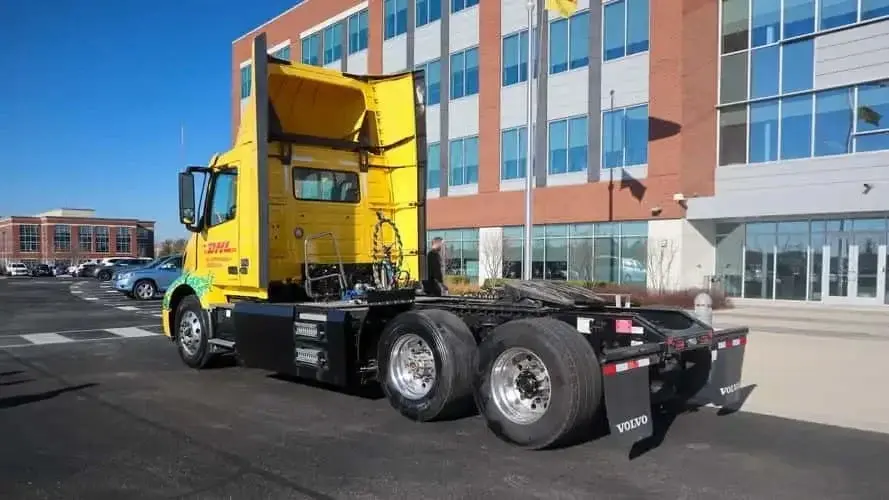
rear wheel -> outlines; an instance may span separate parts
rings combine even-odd
[[[447,311],[430,309],[405,312],[395,317],[383,331],[378,347],[378,379],[391,405],[402,414],[415,421],[427,421],[466,416],[473,411],[472,380],[476,357],[476,342],[467,325],[456,315]]]
[[[100,271],[97,276],[99,280],[103,281],[107,281],[111,279],[111,273],[108,271]]]
[[[183,298],[176,310],[174,328],[176,339],[177,349],[181,358],[185,364],[192,368],[204,368],[209,365],[212,360],[213,356],[209,342],[209,317],[202,307],[197,297],[192,294]]]
[[[567,444],[593,429],[602,398],[601,370],[595,352],[583,336],[566,323],[552,318],[533,318],[511,321],[496,327],[479,346],[479,373],[475,383],[475,396],[476,404],[491,431],[504,441],[529,449],[541,449]]]

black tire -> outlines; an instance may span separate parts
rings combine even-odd
[[[138,300],[151,300],[156,296],[157,292],[157,288],[155,284],[152,280],[148,279],[143,279],[136,282],[133,286],[133,292],[129,295],[133,298],[135,298]],[[146,287],[146,291],[150,290],[151,293],[149,297],[145,298],[140,295],[139,290],[140,287]]]
[[[421,422],[459,418],[473,413],[472,379],[476,363],[476,341],[467,325],[456,315],[447,311],[430,309],[404,312],[397,316],[385,327],[378,345],[378,379],[391,406],[410,419]],[[407,334],[416,334],[432,350],[436,375],[426,395],[414,399],[401,393],[393,379],[389,366],[393,348],[399,340]]]
[[[97,276],[100,281],[108,281],[112,278],[110,272],[106,271],[100,271]]]
[[[211,362],[213,358],[211,347],[208,342],[209,338],[208,314],[203,309],[197,297],[192,294],[183,298],[176,310],[175,321],[171,329],[173,331],[178,353],[183,362],[188,366],[192,368],[199,369],[207,367]],[[188,352],[183,344],[180,325],[189,312],[194,313],[197,317],[200,327],[200,337],[193,352]]]
[[[478,371],[474,389],[476,405],[492,432],[506,442],[528,449],[545,449],[569,444],[593,430],[602,400],[602,378],[600,365],[594,351],[585,338],[567,323],[551,318],[531,318],[507,322],[493,329],[480,345]],[[548,372],[551,387],[549,404],[538,420],[526,424],[517,423],[507,417],[494,402],[491,376],[495,361],[503,353],[514,347],[530,351],[540,359]]]

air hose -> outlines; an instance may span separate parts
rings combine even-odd
[[[373,264],[373,274],[375,287],[386,289],[394,288],[400,274],[403,263],[403,244],[399,230],[397,226],[393,220],[385,216],[382,211],[377,210],[377,219],[378,219],[374,227],[373,238],[373,256],[375,260]],[[392,255],[393,245],[384,245],[381,240],[381,232],[384,225],[390,226],[393,232],[395,241],[394,246],[397,253],[397,258],[393,262]],[[388,267],[389,275],[384,277],[384,272]]]

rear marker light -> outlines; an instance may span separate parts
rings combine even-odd
[[[724,349],[746,345],[746,335],[741,337],[735,338],[730,340],[722,341],[718,342],[717,349]]]

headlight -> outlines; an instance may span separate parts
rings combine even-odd
[[[120,275],[120,279],[128,279],[132,277],[132,273],[131,273],[127,272],[129,273],[124,273]]]

